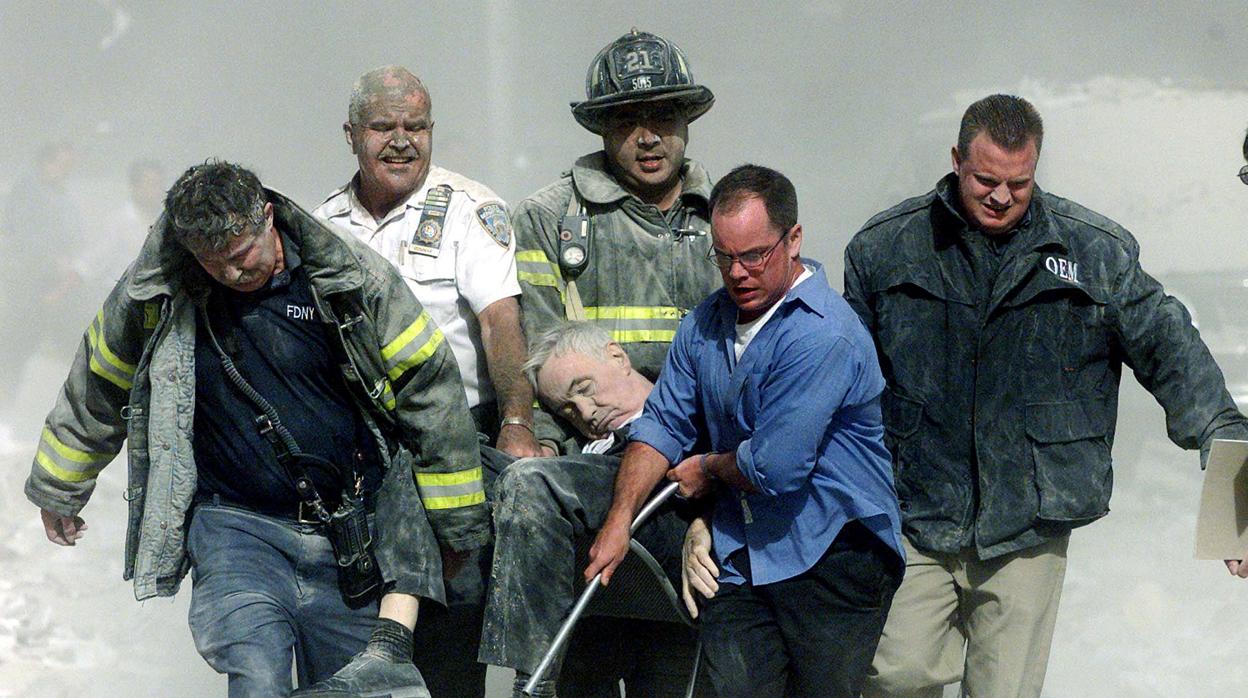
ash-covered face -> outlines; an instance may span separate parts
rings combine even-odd
[[[631,364],[625,352],[617,343],[613,342],[604,348],[603,356],[589,356],[575,351],[551,356],[542,366],[537,375],[537,394],[542,403],[565,419],[584,435],[592,439],[602,438],[643,408],[647,392],[635,390],[635,385],[627,380],[631,372]]]
[[[388,212],[422,186],[430,168],[433,124],[428,96],[423,91],[383,90],[372,93],[366,101],[357,124],[344,124],[347,141],[358,160],[360,197],[374,214]]]
[[[604,119],[605,125],[602,136],[605,150],[612,170],[624,188],[645,202],[668,208],[680,191],[680,178],[688,136],[688,122],[683,110],[671,102],[656,102],[621,106],[611,111]]]
[[[272,276],[284,269],[284,257],[280,237],[273,224],[273,211],[271,203],[265,203],[265,222],[260,229],[248,229],[236,236],[231,237],[228,244],[219,250],[195,249],[189,250],[200,265],[214,280],[230,289],[241,292],[252,292],[264,287]]]

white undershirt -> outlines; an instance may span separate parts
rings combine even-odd
[[[582,453],[593,454],[602,454],[607,452],[615,443],[615,431],[613,430],[603,438],[592,441],[583,446]],[[640,410],[621,423],[617,429],[624,427],[637,419],[642,415],[642,411]]]
[[[738,361],[750,343],[765,324],[771,318],[782,303],[782,299],[766,310],[764,314],[753,320],[748,322],[736,324],[736,336],[734,344],[735,357]],[[810,268],[803,265],[803,271],[790,287],[789,291],[813,275]]]

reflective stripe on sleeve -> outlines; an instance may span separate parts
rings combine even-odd
[[[537,249],[533,250],[521,250],[516,253],[518,279],[535,286],[543,286],[556,288],[563,292],[563,280],[558,266],[551,262],[543,250]]]
[[[132,388],[136,367],[124,361],[114,354],[107,345],[105,338],[103,313],[102,309],[88,328],[88,342],[90,351],[89,362],[90,370],[100,377],[127,391]]]
[[[594,322],[610,333],[613,339],[619,343],[658,342],[670,343],[674,338],[683,313],[679,308],[667,306],[589,306],[585,308],[586,318]]]
[[[448,473],[415,473],[415,479],[425,508],[429,510],[451,509],[474,505],[486,501],[481,466],[467,470]]]
[[[36,461],[53,477],[64,482],[80,482],[94,478],[116,454],[87,452],[69,447],[59,440],[45,426],[36,455]]]
[[[418,366],[431,357],[444,339],[442,331],[435,326],[427,312],[423,313],[397,337],[383,348],[381,352],[389,380],[394,381],[411,369]]]

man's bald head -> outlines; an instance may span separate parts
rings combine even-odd
[[[368,105],[372,102],[388,99],[401,99],[413,94],[419,94],[430,107],[431,113],[431,100],[428,92],[422,81],[403,66],[387,65],[375,69],[360,76],[354,84],[350,99],[348,116],[350,125],[359,126]]]

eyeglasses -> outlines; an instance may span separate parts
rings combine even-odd
[[[778,246],[782,242],[789,236],[786,231],[772,246],[763,251],[749,251],[739,255],[733,255],[721,252],[712,247],[708,252],[707,259],[716,266],[725,270],[730,269],[735,262],[739,262],[746,270],[756,271],[764,266],[768,258]]]
[[[1239,180],[1248,186],[1248,165],[1244,165],[1239,171],[1238,174]]]

